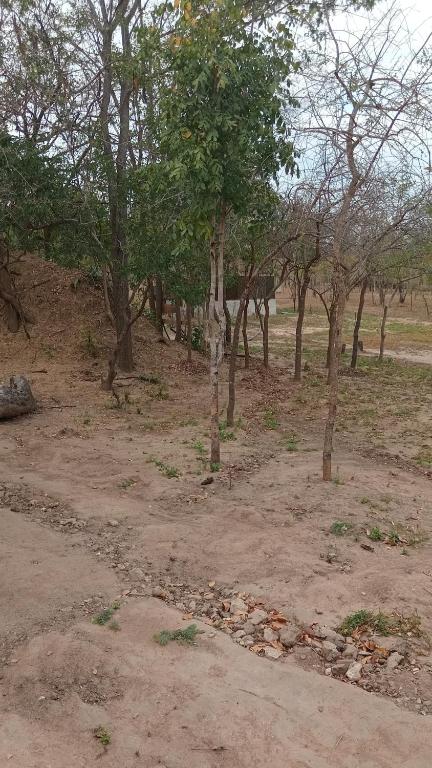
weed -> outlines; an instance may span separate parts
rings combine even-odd
[[[197,452],[200,457],[204,456],[206,452],[204,446],[202,442],[198,440],[196,440],[192,445],[193,449]]]
[[[284,439],[284,443],[285,447],[288,452],[296,452],[298,449],[298,440],[297,435],[293,434]]]
[[[123,480],[119,483],[119,487],[122,489],[127,489],[134,485],[137,482],[131,478],[128,478]]]
[[[166,646],[171,641],[175,641],[181,644],[191,644],[195,641],[196,637],[200,632],[195,624],[192,624],[184,629],[172,630],[163,630],[154,636],[154,640],[162,646]]]
[[[362,609],[346,617],[337,630],[345,636],[352,635],[354,631],[360,628],[383,635],[392,635],[390,634],[422,636],[421,623],[421,619],[416,613],[406,616],[397,612],[390,614],[385,614],[380,611],[376,613]]]
[[[95,738],[99,740],[104,747],[108,746],[111,742],[111,735],[106,728],[102,726],[98,726],[98,727],[94,729],[94,734]]]
[[[267,408],[264,413],[264,417],[263,418],[266,429],[272,430],[277,429],[278,425],[278,421],[275,413],[272,408]]]
[[[213,472],[219,472],[221,467],[221,464],[217,462],[211,462],[210,465],[210,471]]]
[[[367,497],[365,496],[361,498],[360,501],[361,504],[370,504],[370,499]]]
[[[175,466],[170,466],[159,460],[150,458],[148,461],[154,463],[162,474],[163,474],[168,478],[178,478],[180,474],[179,470]]]
[[[224,442],[228,441],[233,440],[235,439],[235,435],[233,431],[227,429],[227,425],[225,421],[219,423],[219,436],[221,441]]]
[[[202,327],[195,326],[192,330],[191,345],[194,350],[198,351],[202,351],[204,348],[204,331]]]
[[[379,527],[373,527],[367,534],[370,540],[376,542],[381,541],[385,538],[384,534],[380,529]]]
[[[83,338],[82,345],[84,350],[89,356],[93,358],[97,358],[99,353],[95,340],[90,330],[83,331]]]
[[[168,390],[165,384],[161,383],[149,396],[153,399],[161,401],[169,399],[169,395]]]
[[[83,420],[83,425],[88,426],[91,424],[91,418],[89,417],[85,417]]]
[[[111,606],[101,611],[98,615],[93,618],[92,623],[102,626],[106,625],[113,618],[114,612],[120,608],[120,603],[116,600]]]
[[[113,631],[118,631],[120,630],[120,626],[118,622],[114,619],[108,624],[108,628],[112,630]]]
[[[330,532],[338,536],[345,535],[352,527],[351,523],[347,523],[342,521],[336,521],[331,525]]]
[[[333,479],[332,481],[334,485],[338,486],[343,485],[345,484],[343,479],[338,475],[336,475]]]
[[[397,546],[400,542],[401,544],[401,539],[399,534],[395,528],[393,528],[387,535],[387,543],[388,543],[393,546]]]

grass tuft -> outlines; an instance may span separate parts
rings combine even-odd
[[[191,644],[195,642],[196,637],[200,632],[195,624],[192,624],[184,629],[170,630],[163,630],[154,636],[154,641],[162,646],[166,646],[171,641],[175,641],[181,644]]]

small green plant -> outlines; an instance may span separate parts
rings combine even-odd
[[[266,429],[272,430],[277,429],[278,425],[277,417],[272,408],[267,408],[264,413],[264,417],[263,418]]]
[[[283,442],[285,447],[288,452],[296,452],[298,449],[298,439],[297,437],[294,433],[285,438]]]
[[[338,628],[338,631],[345,636],[351,635],[354,631],[360,627],[364,627],[383,635],[388,635],[390,632],[392,624],[391,617],[379,612],[375,614],[371,612],[363,609],[347,616]]]
[[[179,470],[175,466],[170,466],[159,460],[155,459],[149,459],[150,462],[154,463],[161,473],[165,475],[168,478],[176,478],[180,476]]]
[[[216,462],[211,462],[210,465],[210,470],[212,473],[219,472],[221,467],[221,464]]]
[[[134,485],[137,482],[131,478],[126,478],[119,483],[119,487],[122,489],[127,489]]]
[[[339,486],[344,485],[345,483],[343,479],[337,474],[333,479],[332,481],[334,485]]]
[[[228,429],[227,430],[227,425],[225,421],[223,421],[219,423],[219,436],[221,441],[224,442],[232,440],[235,440],[235,436],[234,432]]]
[[[368,535],[368,538],[372,541],[377,542],[382,541],[385,537],[384,533],[381,531],[379,527],[374,527],[369,531]]]
[[[184,629],[170,630],[163,630],[154,636],[154,641],[162,646],[166,646],[171,641],[175,641],[181,644],[191,644],[195,642],[196,637],[200,632],[195,624],[192,624]]]
[[[192,348],[196,351],[200,351],[201,352],[204,348],[204,331],[202,327],[195,326],[192,330],[191,344]]]
[[[192,445],[193,449],[197,452],[200,457],[204,456],[206,452],[205,448],[202,442],[198,440],[196,440]]]
[[[370,504],[370,499],[367,497],[365,496],[361,498],[360,501],[361,504]]]
[[[402,542],[399,534],[395,528],[393,528],[387,535],[387,541],[390,545],[395,546]]]
[[[158,385],[156,389],[150,395],[153,399],[161,401],[167,400],[169,399],[169,395],[168,390],[165,384],[164,385],[163,383]]]
[[[95,340],[90,330],[83,331],[83,340],[82,345],[84,350],[89,356],[93,358],[97,358],[99,353]]]
[[[353,526],[349,523],[341,521],[336,521],[331,525],[330,532],[338,536],[342,536],[346,534]]]
[[[95,738],[99,740],[104,747],[108,746],[111,742],[111,735],[106,728],[102,726],[98,726],[98,727],[94,729],[94,734]]]
[[[111,606],[101,611],[98,615],[93,618],[92,623],[102,626],[106,625],[113,618],[114,612],[120,608],[120,603],[116,600]]]

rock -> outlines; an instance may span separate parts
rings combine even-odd
[[[36,403],[34,398],[28,380],[23,376],[12,376],[9,381],[9,384],[0,385],[0,419],[8,419],[28,413],[33,412],[36,408]]]
[[[240,629],[233,633],[233,637],[236,638],[243,638],[245,635],[246,637],[246,632],[244,630]]]
[[[257,629],[257,627],[253,625],[250,621],[246,621],[242,626],[242,627],[245,631],[247,635],[253,635]]]
[[[394,636],[384,636],[374,635],[371,639],[376,645],[389,651],[390,653],[396,651],[402,655],[406,655],[408,651],[408,643],[406,639],[402,637]]]
[[[321,647],[321,651],[322,655],[326,661],[331,662],[336,661],[339,657],[339,653],[335,644],[328,640],[324,640]]]
[[[278,659],[282,654],[282,651],[279,650],[271,646],[267,646],[264,650],[264,656],[267,658],[274,660]]]
[[[331,667],[329,667],[325,669],[325,675],[327,676],[331,676],[332,672],[332,671]]]
[[[345,660],[341,660],[332,666],[332,673],[336,676],[341,676],[346,675],[347,672],[351,665],[351,661],[349,659]]]
[[[353,662],[349,667],[346,673],[346,677],[353,682],[357,682],[361,679],[362,673],[362,666],[360,662]]]
[[[399,654],[398,652],[394,652],[389,655],[386,666],[387,671],[394,671],[404,659],[403,655]]]
[[[255,642],[253,637],[249,635],[248,635],[243,638],[243,644],[247,647],[249,647],[253,645],[254,643]]]
[[[114,519],[108,521],[107,525],[111,527],[118,527],[120,522]]]
[[[230,608],[230,613],[233,614],[242,613],[246,614],[248,610],[246,603],[241,599],[237,597],[233,597],[231,601]]]
[[[152,589],[152,596],[163,600],[167,600],[169,597],[169,593],[160,586],[157,586]]]
[[[278,633],[273,630],[269,627],[265,627],[263,635],[264,635],[264,640],[267,642],[272,642],[278,639]]]
[[[356,660],[358,655],[358,650],[356,646],[354,645],[348,645],[343,652],[343,657],[348,659],[350,658]]]
[[[266,612],[260,609],[256,609],[249,615],[248,620],[252,625],[256,626],[264,622],[268,617]]]
[[[130,575],[135,578],[139,580],[143,579],[145,575],[141,568],[137,567],[136,567],[132,569]]]
[[[279,638],[281,642],[285,648],[291,648],[296,644],[297,640],[298,631],[296,627],[291,626],[287,626],[279,631]]]
[[[190,600],[188,606],[190,611],[195,611],[196,609],[196,601],[194,600]]]

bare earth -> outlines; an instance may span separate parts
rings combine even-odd
[[[408,423],[387,413],[380,418],[380,445],[370,437],[370,424],[359,420],[355,434],[341,426],[335,460],[337,483],[323,484],[320,478],[320,449],[323,413],[321,383],[295,388],[280,361],[276,373],[265,374],[256,363],[249,372],[239,371],[239,417],[234,439],[223,443],[223,466],[210,486],[200,485],[208,473],[199,444],[208,451],[205,360],[196,355],[193,375],[186,369],[182,347],[157,345],[147,325],[137,329],[137,371],[160,376],[162,385],[133,380],[126,383],[129,401],[124,411],[113,409],[109,397],[99,390],[98,381],[109,336],[96,291],[86,286],[73,295],[68,289],[69,274],[38,264],[37,280],[53,270],[52,292],[39,298],[39,318],[31,343],[4,335],[0,340],[3,378],[14,372],[28,374],[42,409],[33,415],[0,425],[1,480],[0,601],[0,766],[31,768],[119,767],[172,768],[254,767],[291,768],[431,768],[432,656],[428,643],[410,638],[410,656],[393,674],[384,670],[367,678],[369,690],[323,674],[327,665],[315,648],[301,641],[275,662],[249,651],[213,626],[202,606],[207,590],[251,594],[284,614],[299,629],[317,622],[336,628],[346,615],[360,608],[420,615],[424,631],[432,633],[431,484],[429,469],[412,462],[413,448],[399,445]],[[152,637],[161,630],[183,627],[193,621],[203,630],[194,646],[158,645]],[[367,530],[375,525],[407,532],[406,547],[377,542],[367,550]],[[92,617],[119,598],[118,632],[91,622]],[[430,433],[429,405],[415,407],[423,442]],[[351,524],[350,534],[336,538],[329,530],[336,519]],[[112,741],[105,749],[93,733],[100,725],[109,731]],[[98,341],[94,360],[84,342],[89,329]],[[169,605],[151,596],[158,584],[170,593]],[[286,440],[296,433],[299,450],[289,450]],[[166,468],[175,468],[178,477],[167,477]]]

